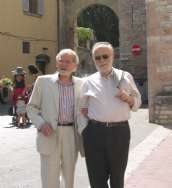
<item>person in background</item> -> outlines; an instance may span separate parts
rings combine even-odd
[[[38,134],[37,137],[37,149],[40,154],[41,164],[41,170],[42,188],[60,188],[60,173],[62,176],[62,180],[65,188],[74,188],[74,174],[75,166],[77,159],[77,155],[80,148],[79,144],[79,136],[77,132],[76,116],[78,112],[79,108],[78,103],[80,97],[80,93],[83,81],[79,78],[72,75],[77,69],[79,63],[79,59],[77,55],[73,50],[69,49],[63,49],[57,54],[56,58],[56,62],[57,72],[55,74],[39,76],[36,80],[33,91],[28,104],[27,109],[28,115],[34,125],[36,126]]]
[[[13,85],[12,96],[12,104],[15,109],[15,113],[16,111],[16,103],[19,96],[23,96],[23,97],[25,96],[26,88],[25,79],[25,75],[26,73],[22,67],[17,67],[16,69],[12,71],[12,73],[14,77]]]
[[[32,83],[32,90],[34,86],[34,84],[36,80],[39,75],[39,72],[36,66],[34,65],[28,65],[28,69],[29,73],[32,77],[33,82]]]
[[[130,137],[130,130],[128,120],[130,117],[130,111],[137,111],[141,104],[141,97],[131,74],[125,71],[113,68],[113,61],[115,53],[111,44],[107,42],[97,42],[92,49],[92,55],[93,61],[98,71],[95,73],[87,77],[83,85],[80,106],[80,115],[78,116],[79,128],[79,132],[83,134],[83,139],[86,162],[91,188],[109,188],[108,181],[110,178],[110,188],[124,188],[124,174],[127,166]]]

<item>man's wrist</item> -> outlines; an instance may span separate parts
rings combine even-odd
[[[129,96],[129,98],[128,103],[130,107],[133,107],[134,103],[134,98],[131,96]]]

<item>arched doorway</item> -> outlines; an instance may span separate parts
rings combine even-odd
[[[80,66],[79,71],[81,75],[84,74],[89,74],[96,71],[95,70],[94,66],[92,63],[90,54],[90,50],[94,42],[99,41],[107,41],[111,43],[114,47],[114,48],[118,48],[119,46],[119,22],[118,17],[114,12],[112,9],[107,6],[99,4],[93,4],[83,9],[78,13],[77,18],[77,27],[81,28],[90,28],[93,32],[93,37],[89,40],[90,44],[85,46],[86,47],[80,46],[79,42],[78,44],[77,49],[80,57]]]
[[[86,27],[90,28],[94,30],[97,41],[107,41],[111,43],[114,47],[118,47],[119,45],[119,23],[117,15],[113,12],[113,10],[108,7],[103,5],[99,5],[95,4],[88,7],[81,11],[77,18],[77,25],[80,27]]]

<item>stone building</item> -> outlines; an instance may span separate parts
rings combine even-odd
[[[6,0],[0,2],[0,75],[11,76],[11,71],[17,66],[22,66],[26,71],[29,64],[42,63],[45,57],[50,61],[46,65],[46,73],[52,73],[55,69],[55,56],[58,50],[68,47],[78,50],[77,36],[76,34],[77,20],[81,12],[90,7],[103,6],[113,13],[116,18],[115,26],[118,34],[114,32],[116,40],[115,47],[119,52],[118,63],[114,65],[132,73],[142,95],[143,102],[147,102],[149,98],[150,121],[163,124],[167,124],[172,123],[172,65],[171,61],[172,57],[172,2],[171,0],[108,0],[53,0],[49,1],[41,0],[28,0],[16,1]],[[88,58],[83,67],[85,73],[91,71],[91,62],[90,49],[86,49],[78,52],[83,56],[81,57]],[[149,90],[147,92],[147,82]],[[147,95],[149,92],[149,97]]]
[[[81,12],[85,10],[86,8],[95,6],[103,6],[113,12],[118,22],[115,22],[115,28],[119,31],[119,35],[114,32],[118,41],[116,43],[120,53],[118,66],[132,73],[142,94],[143,100],[147,101],[147,73],[146,50],[146,20],[145,1],[141,0],[122,0],[118,1],[108,0],[56,0],[49,1],[41,0],[31,0],[13,1],[8,0],[0,2],[0,19],[2,24],[0,26],[0,38],[1,42],[0,49],[1,62],[5,62],[0,64],[1,71],[0,75],[4,74],[10,76],[11,72],[17,65],[22,66],[26,69],[28,64],[35,64],[36,59],[42,54],[48,55],[50,60],[53,63],[48,63],[46,67],[46,74],[54,71],[54,65],[55,55],[58,50],[67,47],[77,49],[77,37],[76,35],[77,19]],[[84,67],[87,68],[87,62],[90,68],[90,56]],[[109,41],[113,43],[115,41]]]
[[[77,49],[77,46],[75,29],[77,25],[77,18],[81,12],[85,10],[87,7],[96,6],[94,5],[101,6],[105,6],[109,8],[119,20],[119,24],[115,25],[117,26],[119,31],[119,46],[114,46],[119,48],[119,52],[120,54],[118,66],[132,73],[142,94],[142,98],[144,102],[147,102],[147,69],[146,46],[146,17],[145,0],[119,0],[121,1],[106,0],[59,0],[59,8],[60,6],[59,13],[59,44],[60,48],[67,47],[71,47]]]

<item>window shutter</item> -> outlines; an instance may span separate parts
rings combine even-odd
[[[28,12],[29,10],[29,0],[22,0],[22,3],[23,11]]]
[[[44,0],[38,0],[38,14],[43,15],[44,13]]]

